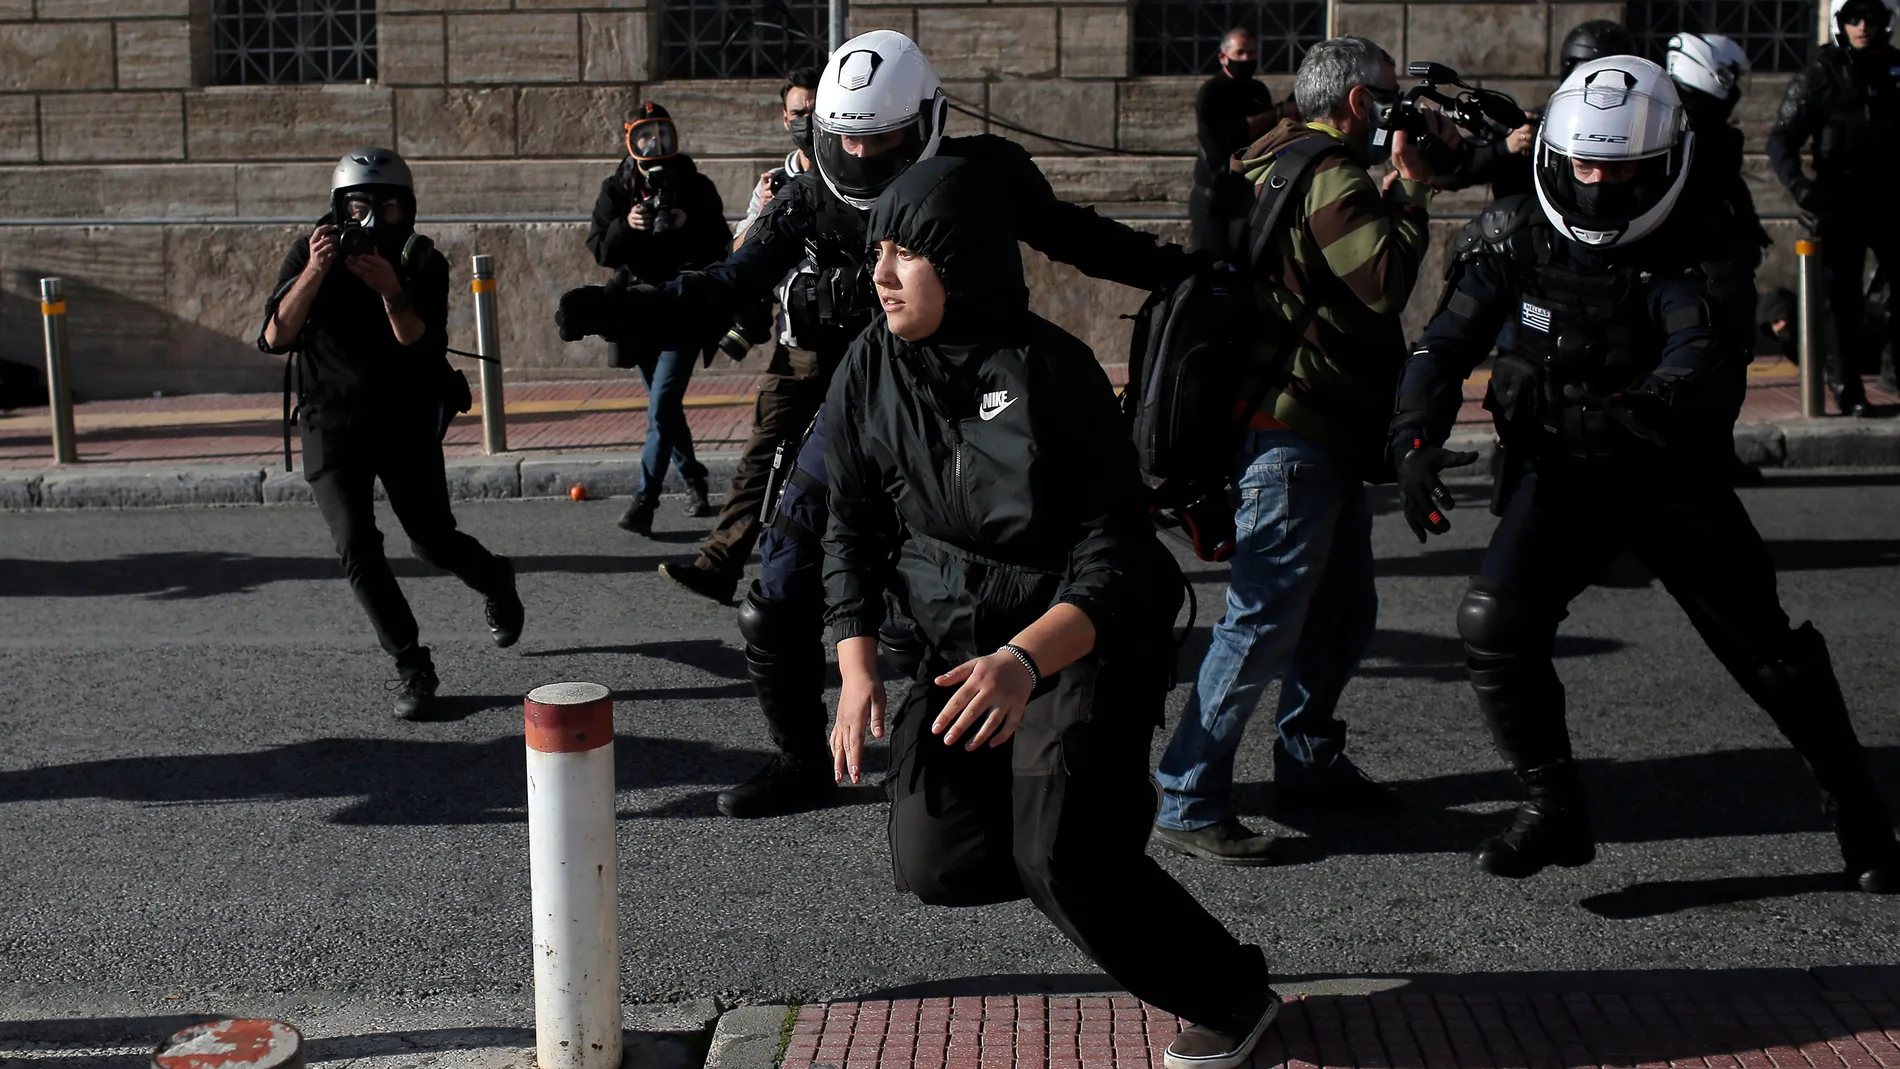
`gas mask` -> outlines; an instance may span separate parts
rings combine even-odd
[[[400,262],[406,244],[414,232],[413,203],[405,194],[388,188],[361,187],[350,189],[333,191],[331,209],[333,218],[339,230],[338,249],[342,256],[357,256],[374,252],[393,263]],[[383,203],[392,199],[403,205],[403,217],[398,221],[384,218]]]

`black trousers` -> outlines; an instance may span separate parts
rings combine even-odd
[[[1821,255],[1829,306],[1836,332],[1836,343],[1826,369],[1829,385],[1848,401],[1864,394],[1859,371],[1876,339],[1864,339],[1865,295],[1864,273],[1867,252],[1873,251],[1878,266],[1892,277],[1900,271],[1900,228],[1879,219],[1830,216],[1821,228]]]
[[[1740,499],[1710,464],[1674,473],[1656,465],[1607,468],[1556,462],[1534,464],[1514,492],[1458,615],[1474,692],[1502,753],[1522,772],[1570,757],[1564,690],[1552,663],[1552,644],[1569,603],[1624,551],[1631,552],[1654,573],[1725,668],[1766,712],[1810,766],[1826,795],[1867,815],[1883,811],[1821,637],[1810,623],[1793,629],[1777,597],[1775,568]]]
[[[794,443],[785,463],[793,461],[797,444],[824,399],[829,377],[822,374],[817,354],[781,347],[756,396],[753,423],[716,526],[700,548],[701,566],[736,578],[742,571],[763,529],[759,521],[776,450],[781,441]]]
[[[310,411],[303,416],[303,451],[306,480],[334,541],[347,582],[369,618],[381,646],[403,671],[433,668],[429,650],[420,644],[418,624],[391,570],[375,520],[373,493],[375,480],[381,478],[388,501],[419,559],[453,574],[481,594],[499,593],[508,578],[503,561],[458,528],[449,502],[442,449],[431,422],[408,418]]]
[[[1140,999],[1193,1022],[1228,1028],[1253,1024],[1239,1019],[1257,1000],[1268,979],[1260,948],[1240,943],[1145,852],[1159,797],[1149,773],[1149,746],[1155,722],[1153,701],[1130,701],[1131,688],[1091,657],[1059,673],[1053,690],[1031,702],[1017,736],[1004,746],[971,751],[944,744],[928,727],[955,690],[915,681],[893,720],[889,834],[897,886],[934,905],[973,906],[1028,898],[1112,978]]]

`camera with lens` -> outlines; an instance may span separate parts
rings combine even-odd
[[[1410,136],[1436,174],[1451,174],[1462,162],[1460,154],[1443,140],[1431,134],[1417,101],[1429,100],[1475,144],[1484,145],[1496,141],[1529,121],[1514,99],[1501,91],[1468,86],[1453,68],[1426,60],[1407,64],[1406,75],[1421,81],[1392,104],[1383,106],[1375,116],[1378,129],[1374,136],[1374,144],[1388,144],[1393,131],[1405,130]],[[1456,94],[1440,91],[1444,86],[1456,87]]]
[[[647,209],[651,220],[649,232],[655,235],[667,233],[676,228],[673,218],[674,200],[670,187],[668,168],[658,164],[651,164],[645,170],[646,183],[652,192],[641,204]]]
[[[352,257],[366,255],[375,251],[375,242],[370,230],[357,220],[344,218],[338,225],[339,230],[337,244],[339,254],[344,257]]]
[[[717,343],[717,349],[733,361],[742,361],[755,346],[769,339],[772,335],[771,302],[760,302],[737,315],[731,327]]]

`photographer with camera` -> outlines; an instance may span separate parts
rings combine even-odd
[[[601,185],[586,243],[600,265],[615,270],[617,285],[660,284],[725,257],[731,238],[717,189],[686,154],[679,152],[677,127],[663,106],[650,102],[639,105],[624,124],[628,157]],[[676,463],[689,491],[686,514],[697,517],[711,514],[706,469],[696,458],[682,403],[699,350],[672,350],[633,357],[610,338],[610,363],[616,367],[637,367],[649,392],[648,429],[642,452],[642,476],[632,502],[617,522],[625,531],[650,535],[669,460]]]
[[[751,315],[741,315],[720,346],[737,359],[756,342],[770,337],[777,343],[756,397],[753,423],[716,525],[691,563],[661,563],[659,571],[695,593],[723,603],[731,601],[753,548],[762,532],[761,509],[771,485],[773,462],[782,444],[793,450],[823,399],[831,367],[797,337],[793,322],[806,319],[810,310],[796,307],[811,296],[798,283],[815,277],[816,267],[809,256],[787,273],[770,298],[762,300]],[[819,71],[807,65],[790,71],[781,90],[781,122],[795,145],[781,165],[762,174],[733,242],[735,250],[785,185],[811,169],[812,118]],[[774,297],[780,309],[772,314]]]
[[[1261,307],[1256,366],[1235,402],[1245,422],[1231,472],[1238,491],[1237,540],[1225,610],[1158,775],[1164,795],[1153,838],[1174,851],[1224,865],[1269,864],[1274,839],[1241,825],[1232,802],[1233,765],[1244,728],[1272,679],[1282,677],[1274,766],[1277,806],[1361,813],[1390,812],[1402,804],[1395,789],[1369,780],[1344,753],[1345,728],[1333,711],[1373,632],[1377,606],[1372,564],[1371,511],[1362,482],[1388,480],[1381,461],[1385,429],[1406,351],[1400,320],[1427,248],[1431,158],[1456,152],[1461,137],[1447,116],[1403,101],[1391,56],[1365,37],[1341,37],[1322,42],[1307,53],[1295,78],[1294,96],[1305,125],[1286,119],[1250,150],[1248,178],[1266,194],[1288,198],[1283,224],[1253,238],[1252,284]],[[1387,148],[1396,172],[1383,193],[1366,169]],[[1295,181],[1285,178],[1290,160],[1306,160]]]
[[[507,648],[517,641],[525,619],[510,563],[457,529],[448,494],[440,439],[453,413],[470,407],[467,381],[447,363],[448,263],[427,238],[414,232],[416,201],[407,165],[389,149],[367,148],[346,155],[333,171],[331,208],[308,237],[297,239],[282,264],[257,344],[267,353],[294,353],[305,477],[339,552],[346,578],[400,675],[396,716],[416,721],[433,716],[438,683],[429,649],[419,643],[419,627],[386,559],[374,516],[373,487],[378,479],[418,558],[453,574],[485,597],[488,624],[496,645]]]

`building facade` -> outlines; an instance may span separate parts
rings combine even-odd
[[[826,4],[812,0],[0,0],[0,360],[39,362],[38,278],[55,274],[67,280],[74,383],[83,397],[277,388],[282,363],[255,350],[261,307],[284,253],[326,208],[329,169],[345,150],[392,145],[413,163],[422,225],[449,256],[455,281],[451,345],[473,348],[469,254],[493,254],[500,274],[503,358],[514,378],[610,375],[600,343],[561,344],[550,317],[561,290],[605,278],[581,243],[598,184],[623,154],[621,116],[637,100],[658,100],[677,118],[684,147],[717,182],[734,217],[759,174],[790,147],[776,115],[780,71],[822,53]],[[1759,59],[1741,119],[1757,154],[1789,72],[1805,58],[1819,22],[1814,0],[1642,0],[1626,3],[1120,0],[857,3],[849,11],[851,31],[894,27],[916,38],[936,64],[956,105],[950,133],[995,132],[1025,142],[1063,196],[1178,240],[1183,234],[1193,147],[1192,103],[1225,25],[1246,22],[1263,36],[1263,77],[1280,97],[1303,50],[1330,33],[1364,33],[1405,60],[1432,59],[1533,102],[1554,86],[1555,52],[1567,28],[1589,17],[1625,19],[1654,50],[1676,29],[1709,29],[1741,37]],[[1036,307],[1093,344],[1106,363],[1125,358],[1125,314],[1142,296],[1029,256]],[[1778,240],[1768,277],[1789,273],[1793,214],[1758,154],[1749,163]],[[1446,195],[1435,208],[1435,255],[1480,201]],[[1415,325],[1437,297],[1431,275],[1410,310]],[[1066,139],[1059,144],[999,124]]]

